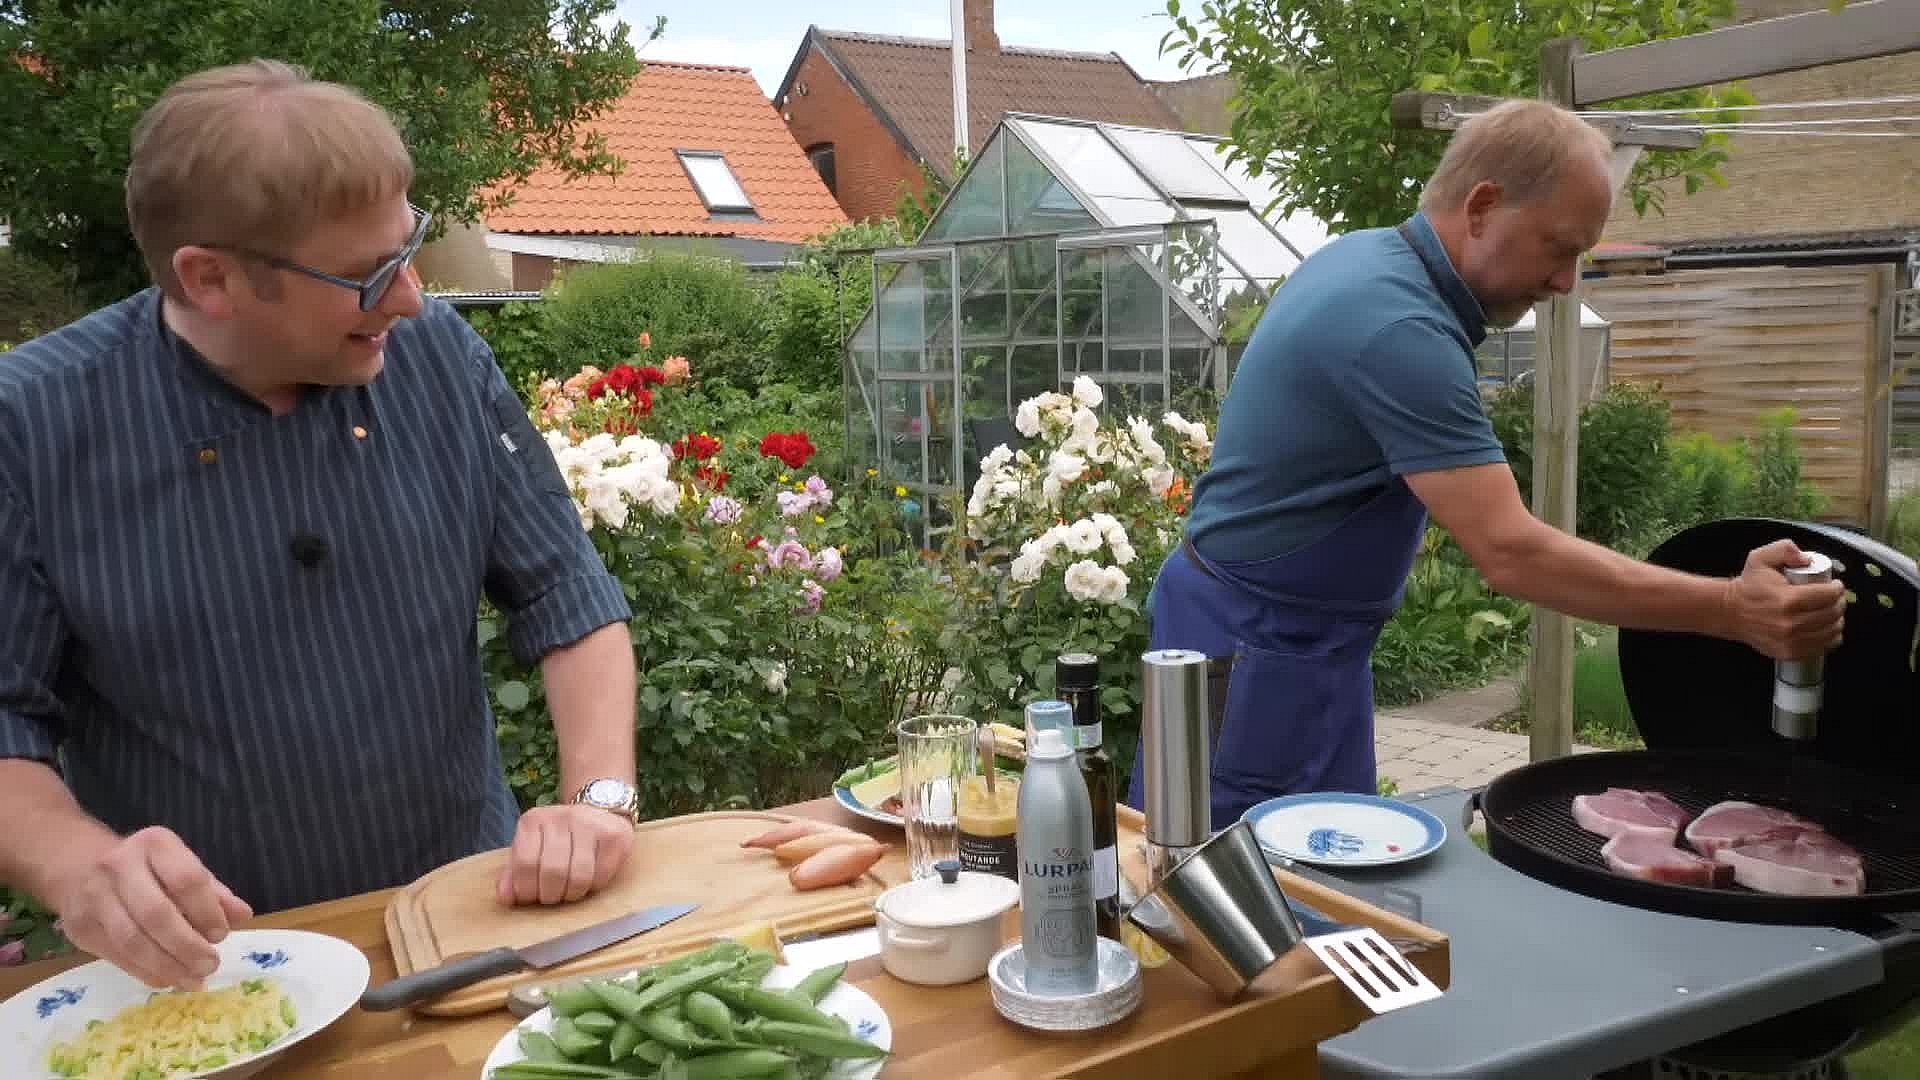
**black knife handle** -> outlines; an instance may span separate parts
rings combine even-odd
[[[443,995],[485,979],[522,970],[526,966],[515,951],[502,947],[393,979],[367,990],[360,999],[360,1007],[370,1011],[391,1010]]]

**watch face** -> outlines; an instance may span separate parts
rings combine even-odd
[[[597,806],[610,807],[621,807],[626,799],[626,787],[622,782],[612,779],[600,779],[589,784],[584,793],[585,800]]]

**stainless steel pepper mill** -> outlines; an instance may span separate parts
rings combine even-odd
[[[1789,739],[1806,740],[1816,737],[1824,687],[1824,655],[1816,655],[1804,660],[1776,662],[1772,726],[1776,733]],[[1783,569],[1790,583],[1797,585],[1833,580],[1831,558],[1818,552],[1810,552],[1808,565]]]
[[[1210,809],[1211,731],[1207,686],[1209,669],[1206,654],[1191,650],[1153,650],[1142,655],[1142,751],[1147,870],[1150,890],[1188,853],[1206,843],[1212,834]]]

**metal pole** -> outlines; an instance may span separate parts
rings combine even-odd
[[[964,153],[969,145],[967,113],[966,36],[964,0],[952,0],[950,9],[953,98],[953,149]]]

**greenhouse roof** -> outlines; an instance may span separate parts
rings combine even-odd
[[[1329,239],[1330,228],[1311,215],[1300,213],[1278,218],[1267,211],[1278,199],[1268,177],[1252,177],[1241,163],[1230,161],[1226,142],[1213,136],[1011,112],[942,206],[920,242],[956,241],[1028,233],[1162,226],[1175,222],[1212,220],[1219,230],[1223,276],[1254,280],[1270,288]]]

